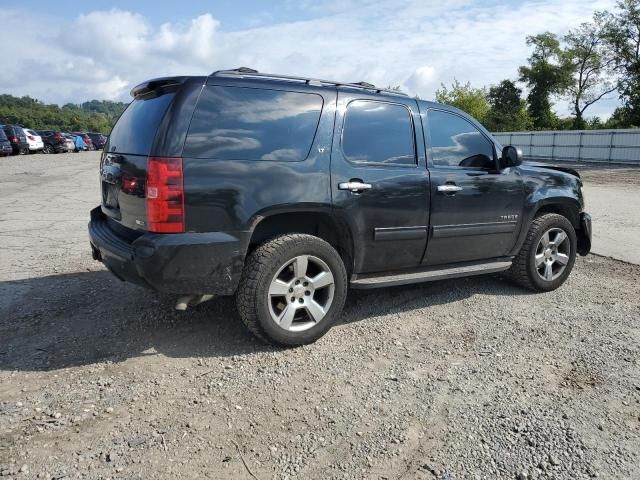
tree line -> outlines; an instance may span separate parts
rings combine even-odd
[[[93,131],[108,134],[119,115],[123,112],[127,105],[126,103],[103,100],[93,100],[78,104],[68,103],[61,107],[54,104],[47,104],[27,96],[21,98],[5,94],[0,96],[0,124],[16,124],[35,129],[51,129],[63,131]]]
[[[550,31],[527,37],[527,44],[532,50],[526,64],[519,68],[517,80],[506,79],[488,88],[473,88],[470,83],[464,84],[456,80],[450,87],[443,85],[436,92],[436,101],[453,105],[469,113],[480,121],[491,131],[513,131],[559,129],[640,128],[640,0],[620,0],[613,12],[605,11],[595,12],[591,21],[584,23],[561,37]],[[607,96],[618,96],[621,104],[606,121],[594,116],[588,117],[588,109]],[[553,110],[553,100],[568,100],[572,110],[571,117],[561,118]],[[525,98],[519,84],[526,87],[528,93]]]

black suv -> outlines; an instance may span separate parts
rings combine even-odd
[[[12,147],[12,154],[15,155],[21,154],[25,154],[29,152],[29,145],[27,141],[26,135],[22,127],[15,125],[0,125],[9,141]]]
[[[373,288],[504,271],[517,283],[534,291],[555,290],[567,279],[578,254],[587,255],[591,242],[591,220],[583,210],[582,183],[576,171],[558,166],[522,163],[520,151],[510,146],[503,148],[477,121],[455,108],[414,98],[365,83],[347,83],[263,74],[243,68],[216,72],[209,76],[160,78],[143,83],[132,90],[133,101],[115,124],[101,159],[102,204],[91,212],[89,231],[93,257],[103,262],[117,277],[160,291],[182,295],[177,306],[183,308],[215,295],[235,295],[241,319],[259,338],[280,345],[299,345],[316,341],[338,320],[349,288]]]
[[[69,144],[66,137],[62,132],[51,130],[40,130],[37,132],[41,135],[44,145],[43,152],[47,154],[60,153],[65,153],[69,151]]]

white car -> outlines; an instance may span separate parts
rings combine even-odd
[[[34,131],[29,129],[23,128],[26,138],[29,145],[29,149],[30,153],[31,153],[43,150],[44,146],[41,136]]]

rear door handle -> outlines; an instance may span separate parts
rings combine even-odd
[[[338,188],[340,190],[347,190],[353,193],[358,193],[362,191],[369,190],[373,187],[371,184],[360,181],[356,181],[352,180],[353,181],[339,183]]]
[[[448,184],[444,184],[446,185],[440,185],[437,187],[437,191],[440,192],[449,193],[453,193],[458,192],[463,190],[463,188],[456,185]]]

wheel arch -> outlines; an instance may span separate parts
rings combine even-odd
[[[575,199],[567,197],[553,197],[551,198],[545,198],[539,202],[534,210],[530,220],[547,213],[555,213],[563,216],[569,220],[576,230],[580,225],[580,216],[581,206],[579,202]]]
[[[354,247],[351,232],[347,225],[331,214],[331,210],[323,209],[296,209],[294,210],[279,210],[258,217],[254,223],[248,244],[248,254],[264,242],[283,234],[299,233],[312,235],[322,239],[331,245],[337,250],[343,261],[348,274],[352,273],[354,258]]]
[[[575,198],[563,196],[557,196],[553,197],[546,197],[541,199],[526,209],[519,235],[516,243],[509,255],[517,255],[525,241],[528,232],[532,221],[536,218],[547,213],[553,213],[561,215],[568,219],[573,226],[577,233],[580,228],[580,221],[581,203]]]

